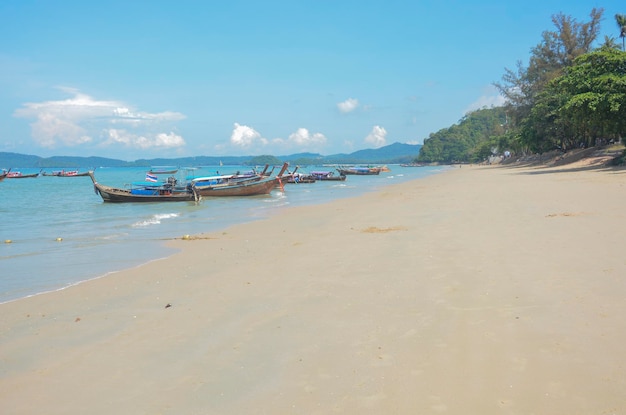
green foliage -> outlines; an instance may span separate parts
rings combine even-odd
[[[557,147],[561,148],[573,145],[579,139],[572,136],[572,129],[576,127],[568,119],[561,117],[558,108],[566,102],[567,95],[553,87],[555,80],[563,76],[568,68],[574,65],[578,57],[586,55],[592,51],[592,45],[599,33],[603,10],[594,8],[590,14],[590,20],[586,22],[579,22],[569,16],[560,13],[551,17],[556,30],[543,32],[541,42],[531,50],[531,56],[527,68],[518,62],[516,71],[506,70],[501,83],[494,84],[506,99],[510,123],[510,145],[516,152],[541,152]],[[611,45],[611,41],[605,40],[607,46]]]
[[[439,163],[466,162],[475,162],[483,160],[491,154],[493,150],[506,146],[507,116],[504,107],[483,109],[472,112],[461,119],[459,123],[430,135],[425,141],[416,162]]]
[[[506,139],[513,152],[526,153],[543,152],[557,148],[563,151],[582,146],[591,146],[611,140],[620,141],[626,130],[626,52],[620,51],[613,38],[606,37],[598,49],[593,50],[592,45],[598,35],[603,9],[593,9],[588,22],[578,22],[570,17],[559,14],[552,17],[556,30],[543,33],[541,42],[532,50],[528,67],[518,63],[517,71],[506,70],[501,84],[495,84],[507,101],[506,107],[511,121]],[[615,15],[623,42],[626,35],[626,15]]]
[[[626,53],[610,48],[603,47],[598,50],[576,58],[571,66],[564,69],[564,74],[550,82],[538,97],[524,128],[535,137],[539,138],[542,142],[534,143],[536,148],[557,147],[567,150],[582,145],[593,146],[598,139],[608,139],[619,140],[626,128]]]

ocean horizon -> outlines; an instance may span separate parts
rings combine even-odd
[[[95,193],[89,177],[65,177],[43,176],[21,179],[6,179],[0,182],[0,212],[5,219],[0,227],[0,240],[2,244],[0,255],[0,303],[61,289],[86,281],[172,255],[175,251],[165,245],[164,240],[225,229],[230,226],[266,218],[280,213],[281,209],[293,206],[322,204],[335,199],[353,197],[391,185],[422,178],[441,172],[448,167],[403,167],[390,164],[391,171],[371,176],[350,176],[343,182],[323,181],[307,184],[285,184],[283,192],[279,187],[268,195],[241,197],[202,198],[199,202],[153,203],[106,203]],[[146,167],[96,168],[96,179],[103,184],[118,187],[145,180]],[[250,166],[206,166],[192,171],[179,170],[178,178],[186,174],[199,176],[250,170]],[[24,174],[35,173],[40,169],[18,169]],[[314,166],[309,170],[334,170],[329,167]]]

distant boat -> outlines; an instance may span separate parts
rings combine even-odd
[[[345,167],[337,168],[337,170],[340,174],[347,175],[379,175],[382,169],[383,168],[377,167],[364,167],[356,166],[354,167]]]
[[[41,175],[46,176],[67,177],[81,177],[88,176],[90,172],[86,171],[84,172],[80,172],[77,170],[61,170],[59,171],[54,171],[50,173],[46,172],[42,172]]]
[[[296,166],[293,172],[288,172],[282,176],[282,183],[315,183],[316,179],[307,174],[302,173],[298,173],[299,166]]]
[[[288,183],[303,184],[310,183],[314,183],[316,182],[316,178],[310,174],[293,172],[294,173],[289,174],[284,182]]]
[[[176,174],[178,171],[178,167],[172,166],[153,166],[148,172],[148,173],[153,174]]]
[[[322,181],[345,181],[347,177],[343,174],[337,175],[339,176],[334,175],[334,172],[330,171],[313,171],[309,174],[317,180]]]
[[[39,173],[27,174],[22,174],[21,172],[17,171],[7,172],[6,177],[7,179],[22,178],[34,178],[39,176]]]
[[[190,188],[186,187],[177,187],[175,178],[170,178],[165,182],[155,183],[151,182],[133,183],[126,189],[116,188],[100,184],[96,180],[93,171],[89,171],[88,174],[93,182],[95,192],[101,196],[104,202],[122,203],[133,202],[163,202],[186,201],[199,201],[199,196]]]

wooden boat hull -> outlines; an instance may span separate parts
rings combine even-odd
[[[211,186],[194,186],[196,193],[201,196],[206,197],[216,197],[239,196],[249,196],[269,194],[278,184],[278,178],[269,178],[269,179],[245,181],[241,182],[236,182],[232,184],[219,184]]]
[[[82,172],[78,173],[74,173],[64,174],[59,175],[59,177],[84,177],[89,175],[89,172]]]
[[[94,177],[93,172],[88,173],[94,184],[94,189],[96,193],[100,195],[104,202],[121,203],[152,202],[165,202],[188,201],[198,201],[197,195],[190,191],[180,191],[164,189],[156,189],[150,194],[138,194],[129,189],[124,189],[116,188],[99,184]]]
[[[74,171],[70,172],[60,171],[56,171],[51,173],[43,172],[41,174],[42,176],[46,176],[65,177],[82,177],[89,176],[89,171],[85,172],[76,172]]]
[[[35,178],[39,176],[39,173],[35,173],[33,174],[21,174],[15,175],[9,174],[5,177],[8,179],[16,179],[31,178]]]
[[[157,175],[176,174],[178,171],[178,169],[174,169],[170,170],[149,170],[148,173],[151,174]]]
[[[341,169],[337,169],[341,176],[342,175],[379,175],[381,170],[380,168],[355,169],[343,168]]]
[[[316,180],[323,181],[344,181],[348,178],[344,175],[339,175],[341,176],[334,176],[323,178],[319,178]]]

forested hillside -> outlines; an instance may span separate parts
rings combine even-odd
[[[461,119],[459,123],[430,135],[419,154],[417,161],[430,163],[475,162],[483,160],[504,143],[499,143],[505,133],[507,120],[504,108],[480,109]]]

